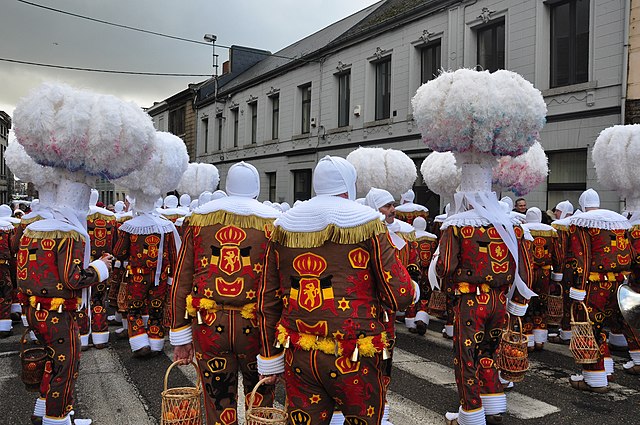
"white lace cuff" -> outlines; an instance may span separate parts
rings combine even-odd
[[[107,266],[103,261],[99,260],[96,260],[90,263],[89,262],[89,267],[91,267],[95,269],[98,275],[99,281],[100,282],[102,282],[109,278],[109,270]]]
[[[512,315],[516,316],[521,317],[525,315],[528,307],[528,304],[522,304],[516,303],[510,300],[507,303],[507,311]]]
[[[558,273],[552,272],[551,275],[551,280],[558,282],[562,281],[563,275],[562,273]]]
[[[258,372],[262,375],[274,375],[284,373],[284,352],[270,358],[265,358],[260,355],[257,356]]]
[[[192,342],[192,330],[191,325],[188,325],[178,329],[174,329],[170,330],[169,335],[170,342],[172,346],[178,346],[188,344]]]
[[[586,291],[584,290],[580,290],[573,287],[571,287],[569,293],[570,298],[573,300],[578,301],[582,301],[584,300],[586,295]]]

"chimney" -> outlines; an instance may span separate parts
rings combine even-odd
[[[222,75],[229,74],[231,71],[230,60],[229,62],[228,60],[224,62],[222,68]]]

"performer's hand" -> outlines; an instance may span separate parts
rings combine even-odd
[[[193,344],[189,342],[189,344],[180,345],[174,347],[174,362],[179,362],[183,365],[188,365],[193,359],[194,355],[194,351]]]
[[[111,254],[106,253],[101,256],[100,260],[104,262],[108,269],[111,269],[114,258]]]
[[[267,378],[269,379],[263,384],[270,385],[275,385],[280,378],[282,378],[283,374],[276,374],[274,375],[261,375],[259,376],[260,380]]]

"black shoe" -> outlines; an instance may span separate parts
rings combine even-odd
[[[10,318],[14,324],[17,323],[22,323],[22,321],[21,314],[16,312],[12,313],[10,313]]]
[[[0,339],[3,339],[9,337],[13,334],[12,330],[7,330],[9,331],[0,331]]]
[[[426,334],[427,328],[427,324],[422,321],[416,321],[416,331],[419,335],[423,336]]]
[[[31,415],[31,424],[36,425],[42,425],[43,420],[44,419],[40,416]]]
[[[151,353],[151,350],[149,346],[145,346],[137,350],[133,351],[133,357],[140,358],[148,357]]]
[[[497,414],[493,415],[486,415],[486,423],[489,425],[499,425],[503,424],[503,418],[502,414]]]
[[[104,349],[109,347],[109,344],[107,343],[104,343],[100,344],[94,344],[94,348],[99,349]]]

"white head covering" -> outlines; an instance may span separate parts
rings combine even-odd
[[[377,211],[382,207],[390,203],[395,202],[394,198],[389,192],[383,189],[375,188],[371,188],[365,199],[365,204]]]
[[[426,231],[426,220],[422,217],[419,216],[414,219],[412,224],[415,229],[418,230]]]
[[[513,199],[508,196],[505,196],[499,200],[502,202],[508,203],[509,211],[513,210],[514,206],[514,204]]]
[[[291,207],[290,206],[287,202],[283,202],[281,205],[282,211],[284,212],[288,211]]]
[[[366,205],[366,199],[364,198],[357,198],[355,201],[360,204],[362,205]]]
[[[175,195],[169,195],[164,198],[163,204],[165,208],[177,208],[179,202],[178,199]]]
[[[556,210],[560,210],[561,212],[560,219],[563,219],[574,212],[574,208],[570,201],[567,200],[559,202],[556,206]]]
[[[252,165],[243,161],[232,165],[228,172],[226,182],[226,193],[230,196],[236,196],[252,198],[257,198],[260,192],[260,180],[258,170]]]
[[[89,206],[96,206],[99,199],[99,194],[98,190],[94,189],[91,189],[91,193],[89,202]]]
[[[501,200],[497,202],[498,203],[502,209],[506,214],[509,214],[511,210],[508,203]]]
[[[220,190],[215,190],[217,191],[213,192],[211,199],[214,200],[226,197],[228,196],[224,191]]]
[[[413,203],[415,199],[415,194],[413,190],[411,189],[409,189],[409,190],[401,195],[401,199],[400,203],[402,204],[407,203]]]
[[[529,223],[541,223],[542,221],[542,214],[540,209],[536,207],[532,207],[527,210],[526,215],[526,222]]]
[[[33,199],[30,205],[30,208],[32,212],[35,212],[39,210],[40,208],[40,201],[37,197],[36,199]]]
[[[189,194],[185,193],[181,195],[179,199],[179,205],[182,207],[189,207],[189,206],[191,202],[191,197]]]
[[[355,200],[356,192],[356,185],[357,173],[355,167],[345,159],[340,157],[327,155],[319,161],[314,170],[313,177],[313,186],[314,190],[317,195],[339,195],[344,193],[348,193],[348,199]]]
[[[599,196],[597,192],[591,188],[589,188],[580,195],[579,202],[580,207],[584,210],[587,208],[600,208],[600,200]]]
[[[124,212],[125,204],[123,201],[117,201],[114,206],[114,208],[115,212],[119,214]]]
[[[158,198],[157,198],[153,206],[155,208],[161,208],[164,202],[162,197]],[[138,201],[140,201],[141,196],[139,194],[137,197]],[[137,206],[140,207],[140,205]],[[137,202],[139,203],[141,202]]]
[[[205,191],[201,193],[198,199],[198,206],[201,206],[212,200],[212,193],[209,191]]]
[[[197,208],[199,204],[199,200],[197,199],[193,199],[189,205],[190,212],[196,209]]]

